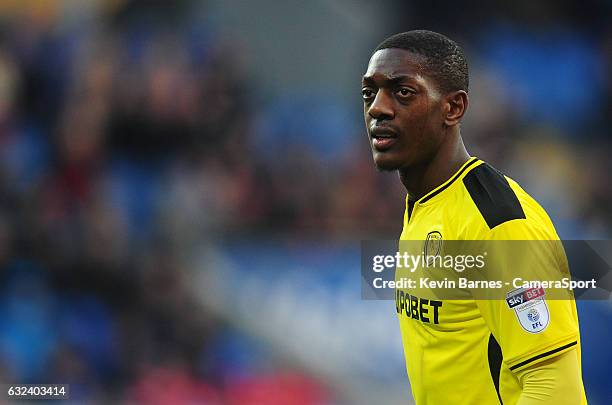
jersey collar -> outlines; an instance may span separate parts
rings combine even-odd
[[[483,162],[476,157],[472,157],[463,164],[452,177],[416,201],[417,204],[424,204],[428,202],[452,185],[458,179],[480,163]]]

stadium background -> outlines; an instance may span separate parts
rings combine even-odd
[[[471,102],[463,132],[469,151],[508,172],[544,205],[565,239],[610,238],[612,203],[609,116],[611,101],[612,36],[609,1],[475,1],[469,3],[378,1],[128,1],[0,1],[0,381],[7,383],[71,383],[73,400],[144,403],[312,404],[411,403],[393,303],[359,300],[359,239],[396,238],[400,231],[404,195],[395,176],[374,171],[362,122],[360,80],[372,48],[390,33],[417,28],[439,30],[464,44],[471,64]],[[580,302],[585,387],[591,404],[611,403],[610,383],[612,308],[609,302]]]

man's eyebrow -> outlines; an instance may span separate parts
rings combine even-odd
[[[374,81],[373,77],[369,76],[363,76],[362,81],[363,84],[370,84],[374,82]]]
[[[389,85],[393,85],[401,82],[406,79],[410,80],[414,80],[414,77],[411,75],[406,75],[403,74],[399,75],[392,75],[384,76],[382,80],[385,84]],[[375,82],[376,81],[373,76],[363,76],[362,81],[362,83],[366,84],[370,84]]]

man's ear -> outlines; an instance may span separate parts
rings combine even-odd
[[[444,122],[446,126],[452,126],[456,125],[460,122],[468,107],[469,100],[466,92],[462,90],[458,90],[447,94],[445,97]]]

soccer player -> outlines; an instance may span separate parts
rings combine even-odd
[[[470,157],[462,141],[460,123],[468,107],[468,65],[461,46],[443,35],[428,31],[411,31],[390,36],[378,46],[372,55],[362,82],[365,121],[375,164],[381,170],[397,172],[408,193],[401,240],[559,240],[547,213],[518,184],[478,158]],[[409,380],[417,404],[516,404],[525,405],[548,404],[587,404],[581,374],[579,333],[577,313],[574,300],[547,300],[545,296],[530,297],[520,292],[505,291],[511,299],[485,300],[430,300],[412,295],[406,290],[396,292],[396,303]],[[533,260],[533,265],[558,266],[561,273],[566,262],[563,250]]]

